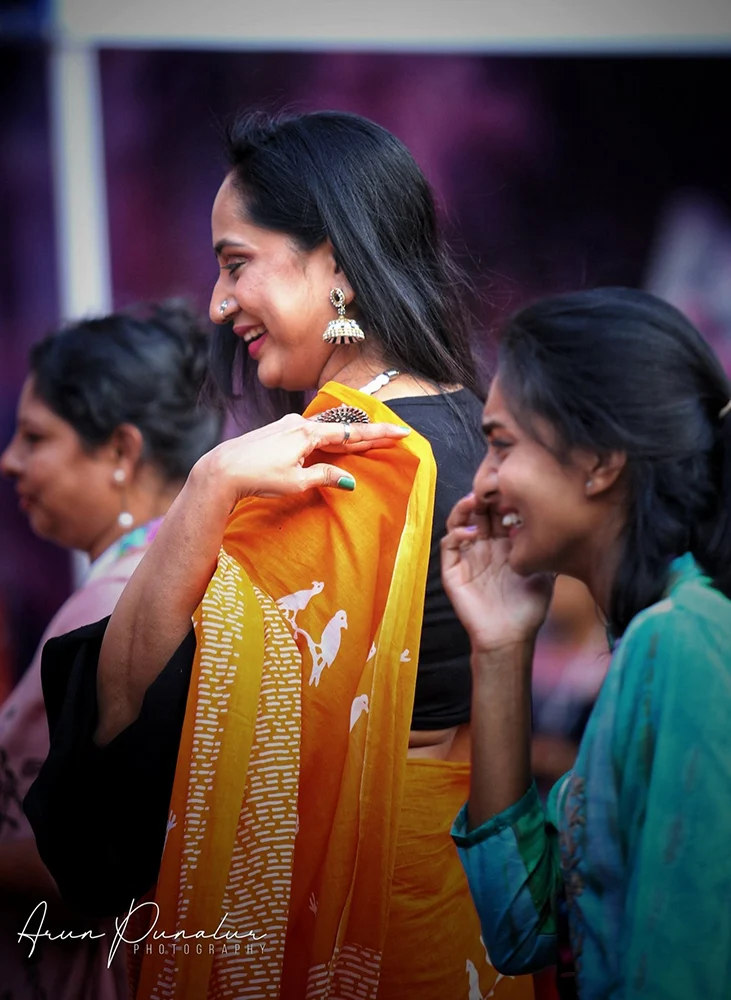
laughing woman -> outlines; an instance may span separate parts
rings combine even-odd
[[[487,960],[474,907],[449,830],[466,793],[469,771],[469,641],[444,594],[439,571],[439,542],[450,509],[468,487],[482,447],[477,425],[481,409],[455,271],[439,239],[431,190],[407,150],[389,132],[356,115],[317,113],[278,121],[244,120],[230,135],[231,168],[212,206],[212,240],[219,271],[211,302],[229,382],[254,375],[265,389],[316,393],[307,410],[220,446],[198,463],[108,625],[49,644],[45,654],[61,679],[47,699],[53,742],[49,759],[26,803],[42,853],[65,894],[83,910],[120,912],[153,888],[160,914],[156,931],[197,933],[255,935],[234,950],[215,942],[201,954],[155,948],[143,958],[137,997],[402,1000],[464,1000],[493,991],[500,1000],[532,997],[532,981],[502,979]]]
[[[647,998],[720,1000],[731,996],[731,386],[713,351],[678,310],[643,292],[609,288],[559,297],[524,309],[509,325],[502,342],[497,373],[483,415],[488,452],[475,477],[474,492],[455,507],[443,545],[443,578],[450,597],[472,640],[473,762],[470,796],[453,829],[492,959],[504,972],[521,973],[557,962],[565,904],[580,1000]],[[575,768],[554,787],[545,813],[530,777],[530,683],[533,642],[546,612],[555,573],[570,575],[586,583],[607,623],[613,649],[612,664],[584,735]]]

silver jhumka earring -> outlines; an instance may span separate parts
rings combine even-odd
[[[338,312],[338,317],[330,321],[323,335],[323,341],[338,345],[364,341],[365,333],[354,319],[345,318],[345,292],[340,288],[333,288],[330,293],[329,299]]]

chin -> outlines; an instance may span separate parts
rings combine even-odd
[[[508,561],[508,563],[511,569],[517,574],[523,576],[529,576],[536,572],[531,566],[526,564],[524,560],[516,559],[511,555]]]
[[[262,370],[261,364],[257,370],[257,377],[260,384],[265,388],[270,390],[281,389],[283,388],[280,379],[271,374],[267,374],[266,369]]]
[[[47,534],[47,525],[45,525],[43,519],[38,517],[35,511],[31,510],[26,515],[29,527],[36,536],[45,540],[53,541],[54,539]]]
[[[259,369],[257,376],[261,385],[268,390],[277,390],[285,392],[306,392],[316,389],[316,382],[307,380],[284,377],[277,375],[268,375]]]
[[[257,370],[257,377],[260,384],[268,390],[294,391],[294,387],[290,384],[292,380],[282,375],[281,371],[268,371],[266,366],[260,364]]]
[[[68,548],[66,541],[58,537],[58,536],[49,525],[30,516],[28,522],[30,528],[34,535],[41,539],[55,544],[61,547]]]
[[[554,572],[553,567],[547,565],[545,560],[520,551],[520,547],[514,545],[511,550],[508,560],[509,567],[517,574],[525,577],[540,573]]]

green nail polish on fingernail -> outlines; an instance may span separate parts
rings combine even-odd
[[[351,491],[355,490],[355,479],[351,476],[346,475],[339,478],[337,482],[337,486],[341,489]]]

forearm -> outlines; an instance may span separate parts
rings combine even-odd
[[[150,549],[129,581],[110,620],[101,649],[97,678],[99,721],[94,741],[104,746],[137,718],[146,691],[162,670],[191,628],[191,617],[199,603],[213,574],[231,504],[215,489],[216,466],[212,463],[199,463],[170,509]]]
[[[526,643],[488,652],[473,650],[472,659],[473,688],[471,721],[472,741],[472,764],[468,814],[469,830],[477,827],[516,802],[524,795],[531,782],[530,748],[531,728],[531,674],[533,643]]]

